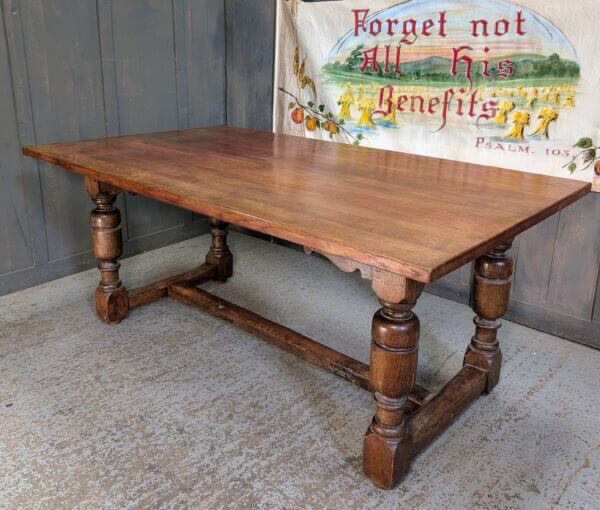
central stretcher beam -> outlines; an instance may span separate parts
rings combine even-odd
[[[169,286],[169,296],[190,305],[205,311],[219,318],[232,323],[238,327],[319,367],[329,371],[367,390],[372,391],[370,379],[370,366],[311,339],[282,325],[265,318],[253,312],[200,289],[190,282],[180,281]],[[414,413],[434,396],[426,389],[416,385],[409,397],[409,413]]]

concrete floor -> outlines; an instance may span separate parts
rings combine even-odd
[[[361,473],[361,440],[375,407],[368,393],[195,309],[168,298],[133,312],[121,326],[108,327],[95,318],[92,299],[96,270],[78,274],[0,299],[0,508],[315,508],[350,509],[421,508],[600,508],[600,352],[510,323],[500,329],[504,355],[503,378],[492,395],[478,399],[430,448],[417,458],[407,479],[395,491],[377,491]],[[225,285],[207,284],[208,289],[360,359],[368,361],[370,319],[377,306],[368,282],[341,272],[329,263],[276,245],[232,233],[231,243],[236,259],[236,276]],[[416,308],[422,323],[419,383],[437,390],[461,367],[462,355],[473,330],[469,307],[425,294]],[[129,288],[192,267],[208,249],[207,236],[123,261],[122,275]]]

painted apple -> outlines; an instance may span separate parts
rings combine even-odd
[[[296,108],[292,111],[291,115],[292,121],[297,124],[301,124],[304,120],[304,110],[301,108]]]
[[[315,131],[318,125],[316,118],[310,117],[306,119],[306,129],[309,131]]]
[[[596,162],[595,166],[595,170],[596,174],[600,176],[600,160]]]

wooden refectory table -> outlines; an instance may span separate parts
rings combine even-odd
[[[373,392],[377,409],[363,440],[363,471],[378,487],[390,489],[405,475],[413,458],[450,424],[451,420],[477,396],[493,389],[499,378],[502,357],[496,335],[508,306],[513,264],[507,253],[515,236],[586,195],[592,187],[587,183],[458,162],[227,127],[219,127],[24,147],[23,153],[85,176],[85,186],[96,207],[91,214],[93,250],[99,262],[100,279],[95,298],[99,317],[108,324],[120,323],[131,309],[167,295],[213,314]],[[287,328],[199,289],[199,284],[210,279],[225,282],[233,273],[233,258],[226,241],[229,223],[297,243],[326,257],[345,272],[357,271],[370,280],[382,307],[373,317],[370,366],[352,359]],[[135,192],[210,217],[212,244],[205,262],[197,269],[133,290],[127,290],[120,279],[118,259],[122,251],[120,211],[113,206],[120,192]],[[472,303],[476,331],[466,351],[463,368],[436,396],[415,385],[420,324],[412,309],[427,284],[474,260]]]

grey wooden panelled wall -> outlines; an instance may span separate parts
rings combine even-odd
[[[226,123],[225,12],[224,0],[3,0],[1,4],[0,47],[0,295],[94,266],[96,262],[90,253],[89,214],[91,203],[83,190],[80,177],[20,156],[20,145],[212,125]],[[118,198],[124,221],[125,254],[129,255],[184,239],[207,230],[204,221],[189,213],[141,197],[127,196]]]
[[[539,225],[515,240],[512,252],[516,267],[511,305],[508,319],[580,342],[600,348],[600,193],[589,196]],[[227,0],[227,14],[228,124],[261,129],[271,129],[271,114],[275,5],[274,0]],[[470,300],[471,267],[465,267],[434,285],[427,287],[429,292],[466,303]]]
[[[20,145],[226,123],[265,130],[271,127],[275,0],[2,0],[0,34],[0,260],[0,295],[93,266],[87,217],[91,205],[83,192],[80,178],[21,157]],[[600,226],[600,194],[594,194],[551,218],[517,239],[512,251],[517,263],[509,319],[600,348]],[[195,215],[139,197],[119,197],[124,217],[126,256],[205,232],[205,223]],[[468,303],[471,271],[467,266],[427,289],[431,292]]]

